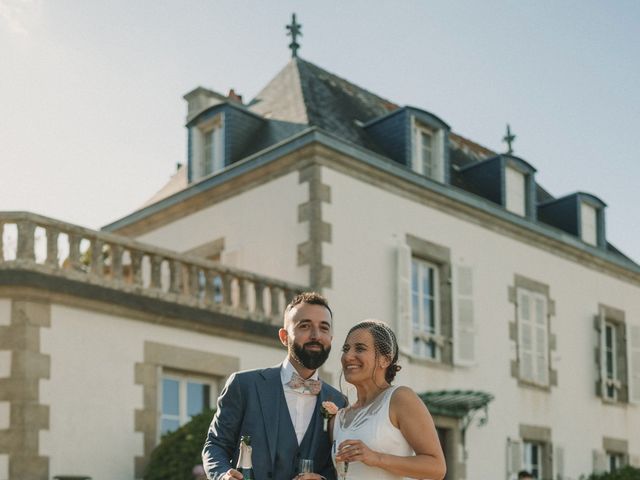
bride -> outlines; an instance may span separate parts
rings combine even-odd
[[[444,478],[446,471],[445,461],[433,420],[425,405],[411,388],[400,386],[390,386],[398,370],[398,347],[395,334],[385,323],[375,320],[365,320],[352,327],[343,346],[341,361],[345,380],[356,387],[357,401],[346,409],[341,409],[333,419],[332,437],[334,448],[334,459],[340,478],[352,480],[396,480],[404,477],[440,480]],[[340,476],[343,465],[347,465],[347,474]]]

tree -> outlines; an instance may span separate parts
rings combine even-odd
[[[192,471],[194,467],[202,464],[201,455],[207,432],[215,410],[207,410],[191,418],[192,420],[178,429],[163,436],[159,444],[153,451],[144,475],[144,480],[186,480],[194,478]]]
[[[586,476],[586,480],[640,480],[640,469],[629,466],[626,466],[613,472],[601,473],[598,474],[594,473],[587,477]]]

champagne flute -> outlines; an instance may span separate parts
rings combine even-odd
[[[335,458],[337,454],[337,445],[334,439],[332,446],[333,455],[335,468],[340,480],[346,480],[347,476],[348,467],[349,463],[342,461],[337,461]]]
[[[307,473],[314,473],[314,463],[312,459],[300,459],[299,462],[299,472],[300,474]]]

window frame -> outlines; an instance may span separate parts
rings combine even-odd
[[[440,362],[442,358],[442,345],[444,340],[441,334],[442,326],[442,321],[440,313],[441,294],[440,293],[440,266],[416,256],[412,256],[411,261],[411,321],[412,351],[415,357]],[[432,274],[431,282],[433,289],[430,302],[433,306],[432,320],[432,332],[428,332],[427,329],[431,329],[431,325],[425,325],[428,321],[424,315],[424,277],[421,273],[427,268]],[[424,351],[424,347],[433,349],[433,354],[416,352],[416,340],[424,342],[422,351]],[[414,305],[414,294],[418,294],[418,303],[419,307],[418,321],[419,325],[416,328]],[[417,278],[418,280],[417,293],[414,288],[414,268],[419,267]]]
[[[412,117],[412,128],[413,148],[412,169],[425,177],[440,183],[445,183],[446,174],[445,170],[444,145],[442,129],[429,126]],[[431,139],[430,158],[430,167],[431,172],[427,172],[425,168],[425,160],[423,156],[423,136],[427,136]]]
[[[597,247],[598,245],[598,223],[599,209],[590,203],[585,201],[580,201],[580,239],[584,242],[592,246]]]
[[[550,386],[549,379],[550,362],[549,359],[549,343],[550,331],[549,327],[547,299],[544,295],[518,286],[517,291],[517,312],[516,316],[518,332],[518,349],[519,377],[522,381],[545,388]],[[525,328],[526,324],[530,324],[531,347],[530,349],[532,373],[528,379],[524,370],[526,366],[524,354],[527,353],[524,348]],[[543,315],[543,325],[544,333],[543,346],[539,345],[541,342],[539,334],[541,326],[538,321],[536,313],[538,302],[542,302],[544,306]],[[525,323],[522,309],[524,306],[524,298],[527,298],[527,302],[530,307],[528,313],[529,317]],[[539,349],[541,346],[544,351],[542,357],[540,355]],[[540,364],[541,357],[544,361]]]
[[[598,376],[596,383],[596,395],[600,397],[604,403],[623,404],[632,402],[630,379],[631,368],[629,355],[631,346],[627,342],[628,333],[625,318],[625,312],[616,308],[601,304],[598,308],[598,314],[595,318],[595,324],[597,339],[597,343],[595,359]],[[613,333],[611,337],[612,342],[611,355],[612,365],[609,371],[607,351],[607,334],[608,328]]]
[[[178,382],[178,414],[177,419],[179,424],[178,428],[189,422],[192,417],[187,413],[188,403],[188,383],[196,383],[209,386],[209,405],[204,407],[210,409],[215,406],[215,402],[220,392],[220,386],[222,378],[211,376],[211,377],[197,374],[180,372],[169,369],[162,369],[159,381],[158,403],[159,419],[157,430],[160,437],[174,430],[163,432],[163,421],[169,416],[169,420],[176,420],[175,415],[171,415],[165,414],[164,409],[165,400],[164,397],[164,380],[173,380]]]

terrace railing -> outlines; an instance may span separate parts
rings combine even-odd
[[[69,279],[100,285],[110,288],[223,313],[266,323],[279,324],[284,307],[293,296],[306,288],[301,286],[230,267],[211,261],[138,242],[125,237],[82,227],[27,212],[0,212],[0,270],[29,270]]]

